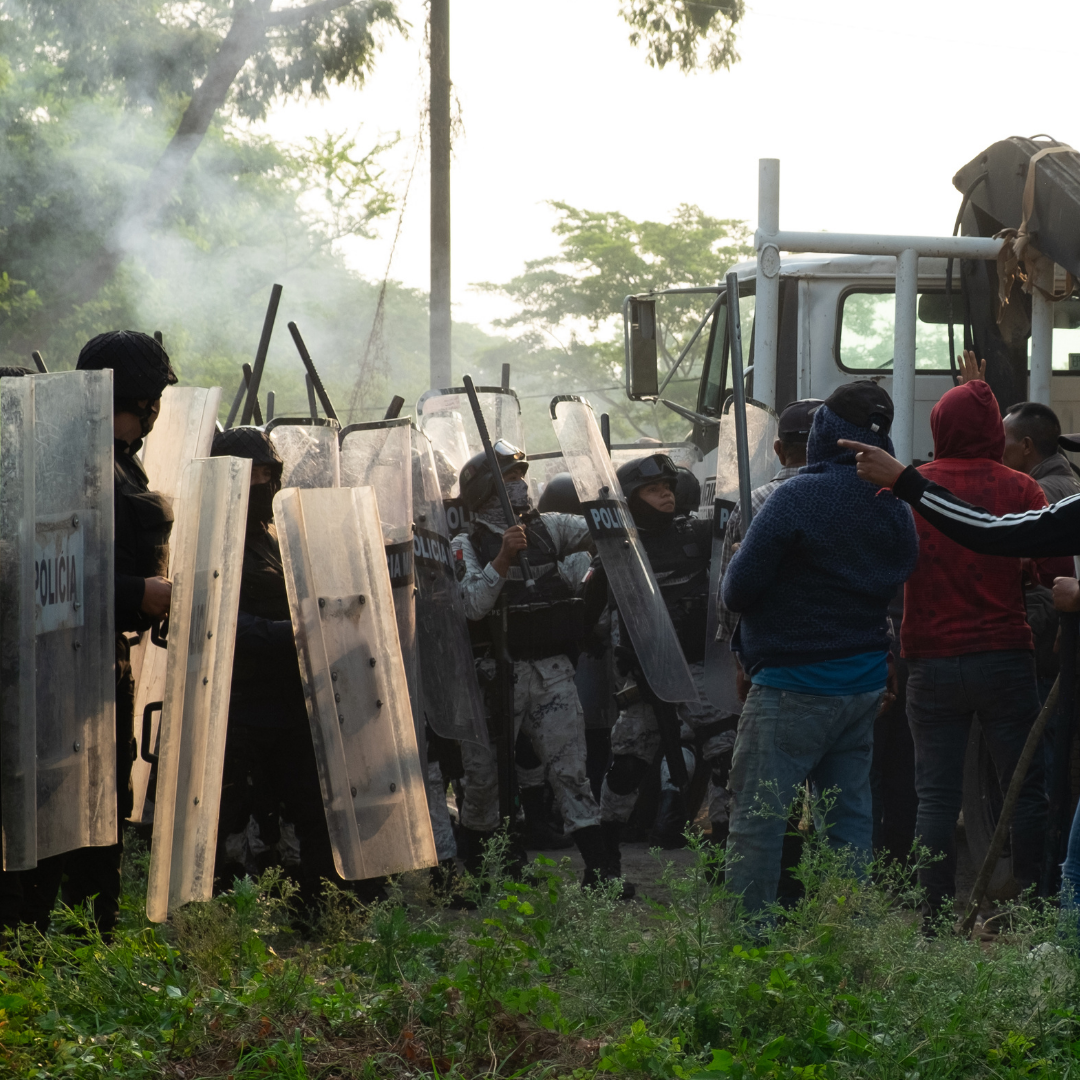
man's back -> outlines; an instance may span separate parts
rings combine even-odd
[[[903,655],[908,658],[934,658],[990,651],[1033,648],[1032,638],[1026,615],[1019,558],[977,555],[948,539],[916,512],[915,518],[919,541],[919,560],[906,586],[901,640]],[[986,382],[972,382],[949,393],[934,409],[935,460],[918,468],[922,474],[996,515],[1037,508],[1047,505],[1042,490],[1033,478],[1000,464],[1004,438],[999,411]]]

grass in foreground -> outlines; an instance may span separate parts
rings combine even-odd
[[[527,884],[504,882],[489,889],[475,912],[432,909],[414,882],[404,881],[394,902],[361,909],[344,894],[333,895],[318,927],[306,936],[290,929],[290,886],[275,874],[240,882],[229,895],[178,911],[167,927],[151,927],[142,919],[144,857],[131,857],[123,930],[107,946],[74,915],[75,932],[43,938],[27,934],[0,956],[0,1075],[14,1077],[144,1077],[314,1080],[413,1077],[527,1077],[532,1078],[667,1077],[869,1078],[1080,1077],[1080,1012],[1074,1006],[1079,965],[1073,942],[1062,948],[1056,913],[1017,906],[1009,939],[984,947],[950,936],[924,940],[911,913],[912,897],[899,874],[881,870],[872,884],[855,881],[843,860],[821,845],[809,846],[800,871],[807,894],[797,909],[768,932],[751,934],[719,886],[714,855],[700,848],[691,867],[664,873],[672,904],[621,905],[611,893],[582,893],[567,868],[541,859]]]

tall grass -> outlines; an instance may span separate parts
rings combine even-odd
[[[897,1078],[1080,1077],[1080,1016],[1075,1006],[1079,960],[1074,940],[1063,940],[1055,911],[1019,903],[1011,913],[1011,933],[993,943],[971,943],[947,931],[926,938],[913,911],[917,898],[906,873],[878,866],[859,876],[844,856],[812,840],[799,869],[806,895],[796,907],[763,924],[747,922],[718,882],[723,873],[714,851],[696,843],[690,866],[665,869],[661,881],[670,902],[621,904],[614,890],[582,891],[566,864],[538,859],[523,882],[504,881],[494,857],[486,881],[473,883],[474,911],[443,910],[408,876],[396,885],[389,901],[365,907],[343,892],[329,894],[317,928],[294,929],[292,886],[273,871],[210,902],[180,910],[165,927],[148,926],[142,916],[142,853],[129,858],[122,926],[112,942],[103,942],[80,912],[62,912],[50,937],[24,932],[0,954],[0,1076],[20,1077],[333,1078],[388,1077],[646,1077]]]

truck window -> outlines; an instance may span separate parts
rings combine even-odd
[[[892,368],[895,298],[892,292],[851,290],[842,295],[838,328],[837,359],[844,370],[854,372],[889,372]],[[943,289],[919,293],[916,328],[916,371],[949,372],[947,325],[948,317],[947,300]],[[1070,297],[1055,304],[1052,364],[1054,370],[1080,372],[1080,298]],[[962,349],[963,305],[958,291],[951,296],[957,356]]]
[[[727,312],[726,303],[721,303],[715,318],[715,330],[710,336],[711,345],[697,409],[708,415],[718,414],[724,403],[723,399],[731,392],[726,334]],[[743,341],[744,363],[748,365],[753,362],[754,349],[753,324],[756,298],[751,294],[740,296],[740,321]],[[751,281],[747,286],[754,287]]]
[[[840,317],[838,321],[837,359],[844,370],[854,372],[887,372],[892,370],[895,315],[895,296],[893,292],[851,290],[842,295]],[[948,348],[948,306],[944,290],[920,292],[917,307],[916,336],[916,371],[948,372],[950,367]],[[954,337],[958,354],[962,349],[963,331],[963,312],[962,301],[957,290],[952,297]]]

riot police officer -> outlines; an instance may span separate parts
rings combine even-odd
[[[152,336],[136,331],[110,331],[92,338],[81,350],[76,366],[78,370],[113,369],[114,429],[116,764],[118,842],[111,846],[82,848],[42,860],[35,869],[24,872],[24,918],[45,931],[64,874],[68,875],[62,899],[70,906],[86,904],[104,937],[114,929],[119,913],[124,822],[132,810],[131,772],[136,750],[134,731],[135,685],[130,662],[130,635],[145,633],[168,616],[172,586],[167,577],[173,514],[167,497],[149,490],[148,478],[136,456],[158,417],[163,389],[178,382],[165,349]]]
[[[722,785],[734,740],[734,723],[721,720],[707,703],[704,691],[704,669],[711,549],[711,523],[679,512],[675,498],[681,473],[666,454],[656,453],[627,462],[617,470],[617,476],[701,699],[700,703],[680,703],[677,712],[681,728],[691,731],[713,776],[712,790],[714,799],[724,798]],[[609,872],[620,874],[618,851],[619,833],[633,811],[640,785],[661,744],[660,722],[653,706],[643,697],[623,705],[611,735],[612,762],[605,777],[601,795],[602,824],[613,859]],[[623,680],[640,679],[628,640],[617,643]],[[719,807],[710,807],[710,818],[722,817]]]
[[[229,838],[246,832],[251,816],[259,827],[259,838],[269,858],[280,841],[280,821],[293,823],[299,843],[301,899],[310,909],[318,904],[324,878],[374,899],[380,895],[381,883],[346,883],[336,872],[294,637],[283,564],[273,517],[273,500],[282,483],[283,462],[268,434],[256,427],[237,427],[215,434],[211,455],[250,458],[252,465],[223,773],[215,873],[218,888],[230,888],[233,876],[242,876],[247,869],[229,846]]]
[[[460,472],[460,495],[472,514],[471,532],[453,537],[452,546],[467,616],[478,623],[502,605],[506,605],[506,647],[512,659],[514,734],[524,730],[549,775],[567,831],[571,832],[586,865],[585,885],[601,880],[606,862],[599,810],[585,772],[586,748],[583,715],[574,681],[573,662],[582,637],[581,583],[590,564],[592,543],[583,517],[562,513],[540,513],[533,509],[525,476],[528,466],[523,452],[501,440],[494,446],[516,521],[506,522],[485,454],[475,455]],[[462,853],[468,867],[475,869],[482,846],[499,825],[498,777],[495,750],[472,743],[461,743],[466,783],[461,816]],[[515,559],[524,550],[536,584],[528,588]],[[481,669],[495,666],[486,660]]]

